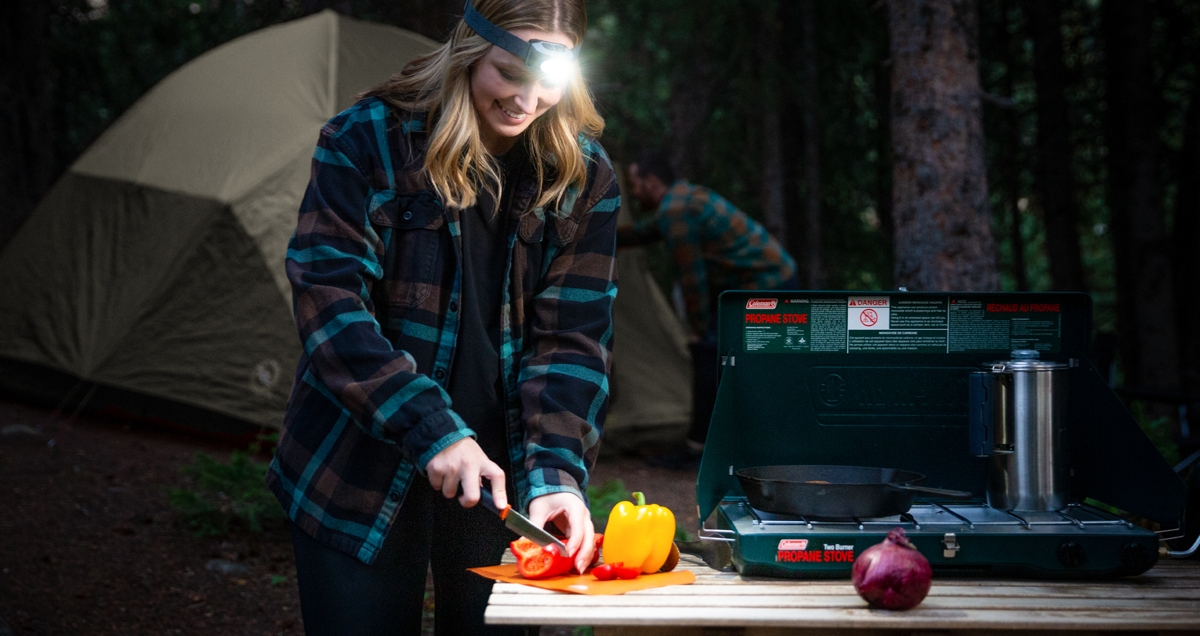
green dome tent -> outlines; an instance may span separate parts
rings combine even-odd
[[[0,356],[8,361],[0,382],[15,391],[71,403],[87,393],[75,381],[101,388],[91,404],[114,400],[127,410],[223,431],[279,426],[299,351],[283,262],[309,172],[312,152],[322,123],[352,103],[355,94],[391,75],[407,61],[434,48],[434,42],[413,33],[325,12],[255,32],[207,52],[166,77],[123,114],[75,163],[54,186],[0,256]]]
[[[0,389],[69,409],[107,406],[204,430],[238,434],[279,427],[300,349],[291,316],[291,298],[283,264],[321,124],[352,103],[356,94],[390,76],[409,60],[432,49],[436,43],[413,33],[325,12],[248,34],[198,57],[165,78],[122,115],[65,173],[0,255]]]

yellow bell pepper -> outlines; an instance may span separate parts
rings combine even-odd
[[[653,573],[660,570],[671,553],[676,526],[673,513],[665,507],[652,504],[646,506],[644,493],[636,492],[631,494],[638,504],[623,500],[616,504],[610,513],[604,535],[603,556],[605,563],[613,564],[622,563],[626,567],[639,567],[642,573]]]

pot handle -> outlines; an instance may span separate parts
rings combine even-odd
[[[912,491],[925,494],[929,494],[958,499],[970,498],[974,495],[969,491],[965,491],[935,488],[922,486],[895,484],[888,484],[889,486],[899,489]]]

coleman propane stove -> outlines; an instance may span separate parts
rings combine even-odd
[[[899,526],[932,565],[935,575],[1090,579],[1141,574],[1157,564],[1159,535],[1104,509],[1110,507],[1158,523],[1166,536],[1182,528],[1185,488],[1086,357],[1091,331],[1091,298],[1081,293],[872,293],[795,291],[787,292],[725,292],[720,298],[719,349],[722,359],[721,380],[696,487],[700,520],[716,515],[701,531],[701,539],[728,542],[734,566],[744,575],[802,578],[848,578],[855,558]],[[763,495],[739,470],[774,466],[803,468],[809,466],[881,467],[924,474],[918,485],[963,491],[956,500],[922,494],[900,514],[839,518],[805,513],[806,500],[773,512],[751,506]]]

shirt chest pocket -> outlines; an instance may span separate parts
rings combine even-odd
[[[386,248],[383,263],[383,277],[377,286],[382,287],[382,294],[376,294],[376,299],[390,307],[409,308],[418,307],[431,296],[440,283],[443,270],[440,261],[444,249],[441,229],[445,222],[441,205],[430,191],[408,194],[400,194],[376,207],[369,216]]]

